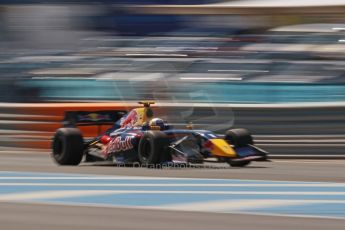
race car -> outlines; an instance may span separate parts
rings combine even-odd
[[[84,158],[84,161],[109,161],[118,164],[139,164],[142,166],[173,165],[180,164],[201,164],[210,159],[216,159],[216,162],[225,162],[234,167],[243,167],[254,161],[266,161],[268,153],[254,145],[253,138],[247,130],[243,129],[230,129],[223,136],[207,130],[194,130],[192,124],[188,124],[185,129],[176,129],[162,119],[155,117],[152,106],[153,102],[138,102],[143,106],[133,109],[129,112],[116,110],[112,111],[74,111],[66,112],[64,122],[64,127],[58,129],[53,137],[52,146],[52,156],[56,163],[60,165],[78,165]],[[82,133],[78,127],[86,125],[106,125],[113,124],[113,126],[105,132],[92,139],[84,139]]]

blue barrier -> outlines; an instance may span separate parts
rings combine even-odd
[[[38,80],[25,80],[18,83],[24,87],[38,88],[40,100],[124,100],[154,99],[158,100],[163,99],[198,102],[229,103],[284,103],[307,102],[334,102],[345,101],[345,85],[341,84],[317,84],[295,83],[195,83],[185,82],[176,84],[168,82],[152,82],[110,81],[89,79],[71,80],[42,79]]]

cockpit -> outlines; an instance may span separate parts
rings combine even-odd
[[[150,105],[155,103],[153,102],[140,102],[138,103],[143,105],[143,107],[133,109],[122,118],[120,120],[117,124],[120,128],[124,128],[141,127],[145,130],[165,130],[169,127],[163,119],[154,117],[154,113]]]

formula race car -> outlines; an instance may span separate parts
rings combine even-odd
[[[134,109],[127,113],[126,111],[97,111],[91,112],[83,111],[65,112],[64,127],[57,130],[52,142],[52,158],[60,165],[78,165],[83,159],[86,161],[109,161],[119,164],[139,164],[146,167],[167,164],[200,164],[210,158],[215,158],[219,162],[225,162],[234,167],[243,167],[247,165],[252,161],[263,161],[267,160],[267,152],[255,146],[252,137],[248,131],[244,129],[230,129],[223,135],[219,135],[213,132],[205,130],[194,130],[191,124],[184,129],[175,129],[163,120],[155,117],[151,105],[155,102],[139,102],[143,107]],[[90,125],[106,125],[113,124],[112,128],[92,139],[84,139],[81,131],[77,126]]]

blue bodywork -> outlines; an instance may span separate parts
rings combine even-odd
[[[204,159],[211,157],[214,157],[211,152],[204,148],[204,144],[209,140],[223,138],[222,136],[207,130],[174,129],[173,127],[167,126],[165,130],[161,130],[169,137],[169,141],[171,144],[171,160],[163,163],[203,163]],[[114,152],[109,152],[106,157],[113,160],[115,163],[125,164],[138,162],[138,146],[142,136],[146,131],[150,130],[148,126],[125,128],[120,128],[116,125],[105,133],[110,136],[112,140],[118,139],[117,143],[124,143],[130,138],[130,148],[122,151]],[[258,151],[255,147],[248,146],[248,147],[235,148],[239,160],[240,159],[250,158],[252,156],[258,157]],[[182,141],[178,145],[174,146],[178,141]]]

